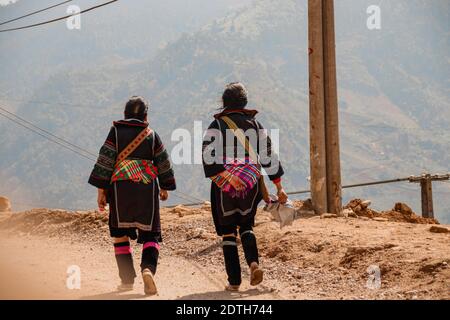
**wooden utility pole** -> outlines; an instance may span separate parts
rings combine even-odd
[[[337,86],[336,65],[335,40],[334,0],[323,0],[323,19],[324,26],[323,30],[324,56],[324,73],[325,109],[325,113],[326,117],[325,121],[327,168],[327,179],[328,211],[340,215],[342,210],[342,192],[341,179],[340,156],[339,133],[338,108]]]
[[[434,218],[433,202],[432,191],[432,184],[431,175],[427,173],[424,178],[420,180],[421,189],[422,211],[422,216],[428,218]]]
[[[426,218],[434,218],[433,200],[432,189],[432,181],[442,181],[450,179],[450,174],[438,175],[433,175],[426,173],[419,176],[411,176],[409,179],[410,182],[416,183],[420,183],[421,189],[422,216]]]
[[[319,214],[326,212],[341,214],[342,208],[342,195],[340,159],[338,107],[336,71],[334,16],[334,0],[308,0],[309,45],[310,126],[310,147],[311,189],[312,199],[315,211]]]
[[[310,108],[309,116],[310,118],[310,177],[312,204],[317,215],[328,211],[327,195],[326,156],[325,119],[324,75],[323,54],[323,31],[322,8],[322,0],[308,0],[308,6],[309,60],[309,86]]]

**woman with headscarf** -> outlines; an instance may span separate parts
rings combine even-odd
[[[136,240],[143,245],[141,262],[140,266],[144,284],[145,293],[151,295],[156,294],[157,290],[154,278],[157,266],[161,239],[159,200],[164,201],[168,199],[168,191],[176,189],[174,174],[167,152],[158,134],[150,128],[147,121],[148,105],[142,97],[133,96],[126,104],[124,112],[125,119],[114,122],[104,144],[100,150],[100,154],[89,179],[89,183],[98,188],[98,205],[100,210],[104,212],[107,202],[109,206],[109,226],[110,234],[114,239],[115,254],[121,282],[117,290],[124,291],[132,290],[136,275],[133,262],[130,240]]]
[[[276,185],[278,201],[286,204],[287,195],[282,186],[281,178],[284,173],[277,155],[273,152],[270,138],[260,122],[254,118],[259,111],[246,109],[247,101],[247,91],[242,83],[229,83],[222,95],[223,107],[220,113],[216,114],[206,133],[203,143],[203,164],[205,176],[211,179],[211,205],[213,219],[217,234],[223,238],[222,244],[225,266],[228,277],[228,284],[225,289],[231,291],[238,291],[241,283],[241,272],[236,237],[240,236],[246,261],[250,269],[250,285],[257,285],[263,281],[263,271],[260,266],[256,239],[253,229],[258,203],[263,199],[267,202],[271,201],[266,191],[262,175],[263,167],[272,182]]]

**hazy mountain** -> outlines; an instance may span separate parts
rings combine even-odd
[[[30,75],[48,70],[35,81],[12,76],[14,60],[1,52],[1,61],[8,61],[1,85],[9,83],[1,95],[10,97],[19,92],[23,99],[51,102],[51,104],[17,103],[17,113],[95,152],[103,140],[111,121],[121,116],[122,107],[128,96],[138,93],[148,97],[152,104],[151,125],[161,133],[169,148],[175,144],[169,140],[172,129],[181,127],[192,131],[194,120],[201,120],[205,129],[217,107],[224,83],[239,80],[247,84],[250,92],[250,106],[261,111],[260,118],[267,128],[280,128],[281,156],[288,173],[285,179],[290,190],[308,188],[309,165],[308,124],[307,13],[306,1],[257,1],[244,9],[239,8],[226,15],[227,1],[208,4],[199,0],[190,13],[176,1],[171,2],[178,18],[169,19],[160,25],[154,21],[166,15],[156,14],[153,20],[135,8],[136,4],[122,3],[120,13],[111,7],[104,11],[98,27],[91,27],[87,15],[86,28],[74,36],[73,31],[54,29],[30,32],[39,50],[29,54],[34,63],[27,66]],[[445,1],[385,1],[381,3],[382,29],[369,31],[366,26],[367,8],[372,1],[336,0],[336,20],[343,184],[377,179],[407,176],[425,171],[448,172],[450,135],[448,120],[450,116],[449,85],[449,3]],[[46,205],[87,208],[95,204],[94,190],[85,184],[92,164],[37,137],[32,136],[2,119],[0,123],[2,150],[0,168],[3,181],[0,192],[22,201],[38,202]],[[407,201],[419,212],[420,194],[418,186],[404,183],[344,191],[346,198],[358,196],[371,198],[377,208],[388,208],[395,201]],[[208,182],[203,178],[201,166],[176,166],[180,190],[200,198],[208,198]],[[449,185],[435,183],[435,204],[439,218],[448,220],[450,207]],[[42,38],[49,36],[51,30],[61,36],[59,45],[42,46]],[[72,41],[78,44],[74,50],[77,62],[74,68],[66,54]],[[156,41],[147,44],[146,29],[156,29]],[[110,23],[113,12],[116,16],[119,25]],[[27,89],[15,91],[19,83]],[[0,35],[2,50],[6,40]]]
[[[195,0],[186,1],[182,0],[152,1],[144,0],[135,0],[131,1],[119,1],[81,16],[81,30],[69,30],[64,21],[36,28],[0,34],[0,61],[4,62],[0,76],[1,96],[12,96],[32,94],[41,82],[45,81],[56,72],[65,72],[69,69],[74,70],[103,64],[128,63],[153,56],[157,49],[176,39],[183,33],[193,32],[206,23],[237,7],[250,3],[250,0],[221,0],[217,1]],[[0,27],[3,29],[27,25],[66,15],[69,5],[78,5],[82,10],[107,1],[79,0]],[[11,5],[0,8],[0,21],[5,21],[42,8],[61,2],[53,0],[43,0],[37,1],[23,0]]]

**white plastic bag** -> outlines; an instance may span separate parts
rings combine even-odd
[[[272,196],[273,201],[270,203],[265,205],[264,210],[271,213],[275,221],[279,222],[281,228],[292,225],[293,221],[297,218],[297,212],[292,203],[289,199],[284,205],[278,202],[276,197]]]

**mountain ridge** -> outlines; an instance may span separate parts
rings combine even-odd
[[[48,101],[74,101],[87,107],[61,109],[57,105],[36,111],[34,120],[58,133],[69,139],[80,134],[78,129],[67,124],[87,124],[78,140],[91,151],[97,150],[111,121],[121,117],[122,107],[129,95],[140,94],[149,98],[151,105],[150,122],[162,136],[170,149],[176,143],[170,140],[171,130],[182,127],[192,130],[194,120],[202,120],[204,129],[218,107],[221,90],[227,82],[239,80],[247,84],[250,94],[250,106],[261,110],[260,118],[267,128],[281,128],[281,156],[287,170],[286,183],[289,189],[307,189],[309,172],[307,35],[306,6],[298,2],[285,0],[280,2],[264,0],[208,23],[193,34],[185,34],[156,51],[155,56],[135,61],[127,60],[113,66],[108,64],[54,75],[32,94],[33,99]],[[427,15],[415,16],[419,11],[441,16],[428,27],[443,37],[446,33],[442,18],[446,14],[423,1],[401,1],[384,4],[383,13],[383,33],[371,32],[365,26],[365,9],[371,1],[344,1],[336,3],[337,48],[343,184],[419,174],[423,171],[446,171],[450,158],[445,152],[450,142],[447,119],[450,115],[450,103],[448,97],[448,57],[438,57],[449,44],[444,40],[436,42],[422,37],[415,39],[421,28],[409,26],[405,23],[415,17],[418,26],[423,26]],[[85,186],[85,177],[89,174],[90,164],[61,165],[40,183],[48,185],[57,180],[60,189],[49,187],[47,195],[40,195],[36,201],[48,198],[71,207],[87,203],[95,205],[93,191]],[[420,192],[416,186],[393,185],[344,192],[345,199],[352,197],[370,198],[380,207],[399,201],[403,198],[413,199],[412,207],[419,208]],[[40,178],[25,177],[20,170],[37,149],[46,145],[26,137],[28,149],[18,150],[22,160],[8,168],[5,164],[15,159],[14,142],[6,142],[8,153],[7,160],[0,168],[7,181],[24,181],[36,187],[42,177],[34,168],[32,172]],[[208,183],[204,183],[201,166],[176,167],[182,191],[203,198],[208,198]],[[450,189],[445,185],[435,185],[437,210],[441,218],[450,219],[450,202],[442,198]],[[71,156],[63,156],[57,151],[46,150],[47,156],[40,155],[42,162],[61,157],[70,162]],[[26,114],[33,106],[25,104],[18,108],[18,114]],[[61,181],[65,173],[73,179],[75,188]],[[413,62],[431,60],[429,65]],[[441,9],[448,5],[440,1]],[[32,147],[35,142],[41,147]]]

